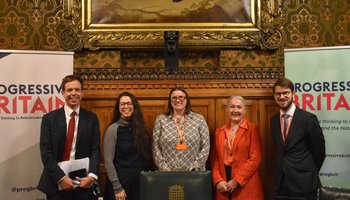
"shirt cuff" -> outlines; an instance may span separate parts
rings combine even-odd
[[[56,183],[58,184],[65,178],[68,176],[64,176]]]
[[[98,176],[93,173],[90,173],[87,175],[95,179],[96,182],[98,180]]]

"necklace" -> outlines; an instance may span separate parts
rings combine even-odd
[[[173,120],[177,122],[178,123],[179,123],[183,122],[185,117],[181,115],[173,115]]]
[[[237,125],[236,125],[230,128],[231,133],[232,132],[236,132],[239,126]]]
[[[229,130],[230,130],[228,136],[229,140],[232,141],[233,141],[236,135],[237,131],[239,127],[239,125],[232,125],[231,123],[231,126]]]
[[[182,122],[182,119],[184,118],[180,117],[176,117],[176,122],[178,123]]]

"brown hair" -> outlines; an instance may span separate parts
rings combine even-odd
[[[190,100],[189,96],[185,90],[186,89],[182,86],[177,86],[179,87],[176,87],[172,89],[171,90],[169,94],[168,103],[167,111],[166,111],[165,115],[170,116],[173,112],[173,108],[171,104],[171,95],[174,91],[178,90],[183,92],[183,94],[184,92],[186,96],[187,104],[186,102],[185,114],[187,114],[191,111],[191,107]]]
[[[75,80],[80,82],[82,91],[83,89],[83,81],[79,76],[75,75],[68,75],[62,79],[61,87],[61,91],[65,91],[65,84],[69,82],[75,81]]]
[[[276,86],[287,87],[293,92],[294,92],[294,85],[292,81],[286,78],[280,78],[278,79],[277,79],[273,86],[272,91],[273,89],[273,93],[275,92],[275,88]]]

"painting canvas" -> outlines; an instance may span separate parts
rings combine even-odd
[[[213,49],[236,48],[245,48],[250,49],[258,47],[264,49],[277,49],[283,39],[282,34],[278,29],[276,18],[279,6],[277,0],[81,0],[65,0],[63,6],[64,16],[60,33],[60,42],[64,49],[71,50],[86,48],[94,50],[101,48],[108,48],[129,49],[135,48],[146,49],[154,48],[158,49],[164,47],[164,39],[163,35],[165,31],[179,31],[179,44],[182,49],[194,49],[209,48]]]
[[[251,23],[251,9],[252,5],[250,0],[131,0],[91,0],[91,24],[119,24],[142,23]]]

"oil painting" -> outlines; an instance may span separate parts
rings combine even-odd
[[[244,23],[251,22],[251,0],[132,0],[91,0],[91,24],[114,24],[137,23]]]
[[[163,33],[167,31],[179,31],[179,44],[182,49],[222,49],[243,48],[250,49],[254,48],[275,49],[281,44],[282,38],[278,23],[275,19],[278,14],[279,0],[80,0],[63,0],[64,19],[62,21],[62,28],[60,32],[60,43],[65,50],[73,50],[86,48],[94,50],[101,48],[134,49],[157,49],[165,47]]]

